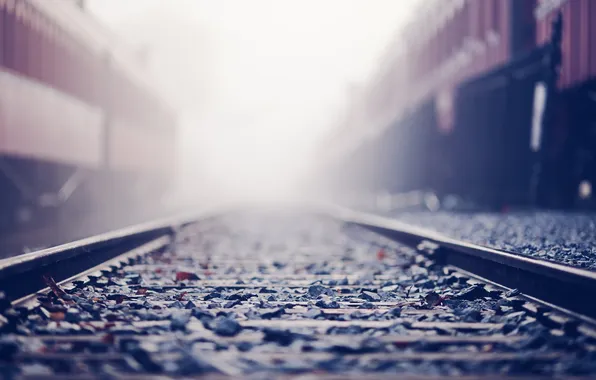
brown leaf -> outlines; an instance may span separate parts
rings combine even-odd
[[[65,318],[65,313],[63,312],[54,312],[50,313],[50,319],[54,321],[63,321]]]
[[[180,271],[176,273],[176,281],[195,280],[199,279],[199,277],[195,274],[193,273]]]
[[[146,288],[139,288],[136,293],[138,295],[145,295],[147,293],[148,289]]]
[[[66,294],[66,292],[59,287],[59,286],[52,277],[44,275],[43,279],[45,283],[52,291],[58,298],[63,298]]]

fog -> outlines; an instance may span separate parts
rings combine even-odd
[[[383,50],[411,13],[416,0],[249,0],[88,0],[88,9],[133,48],[148,51],[147,77],[156,83],[163,95],[179,112],[179,148],[178,197],[204,203],[241,197],[284,198],[300,194],[311,171],[318,165],[317,144],[330,132],[346,105],[350,89],[366,82],[376,66]]]

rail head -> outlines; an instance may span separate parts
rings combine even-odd
[[[125,241],[130,241],[137,238],[152,236],[165,235],[171,233],[172,229],[172,225],[150,226],[142,226],[140,225],[109,232],[53,247],[0,260],[0,279],[13,275],[18,272],[24,272],[36,266],[43,266],[51,264],[84,254],[107,248],[115,244]]]

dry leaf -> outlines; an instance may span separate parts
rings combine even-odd
[[[196,274],[188,272],[182,272],[182,271],[176,273],[176,281],[195,280],[199,279],[199,278]]]
[[[43,275],[43,279],[45,283],[52,291],[58,298],[62,298],[66,296],[66,292],[59,287],[59,286],[52,277]]]

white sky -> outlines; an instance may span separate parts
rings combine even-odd
[[[128,40],[150,46],[152,50],[152,70],[165,95],[180,109],[182,116],[181,150],[183,177],[206,180],[219,192],[225,191],[262,192],[264,187],[271,192],[282,192],[294,185],[299,173],[308,167],[310,149],[329,129],[345,103],[349,84],[362,83],[373,69],[383,50],[412,10],[412,3],[420,0],[88,0],[89,7],[109,26]]]

